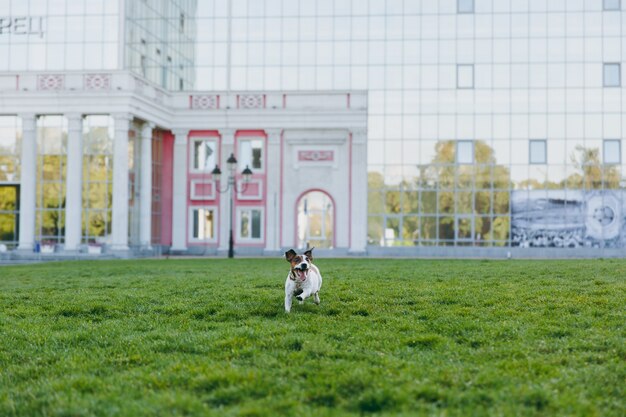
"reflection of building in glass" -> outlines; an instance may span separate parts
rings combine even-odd
[[[488,255],[541,247],[615,248],[623,246],[622,211],[624,132],[624,1],[555,2],[539,1],[447,1],[171,0],[155,2],[87,0],[42,0],[0,0],[9,27],[0,36],[0,123],[0,194],[19,195],[31,181],[36,190],[19,204],[35,204],[32,234],[39,239],[67,243],[116,242],[127,229],[115,227],[128,220],[128,243],[134,247],[169,246],[206,251],[222,247],[231,218],[239,246],[249,251],[306,245],[317,237],[327,242],[311,244],[379,254],[462,254],[478,246]],[[223,169],[231,151],[238,160],[237,173],[249,166],[255,173],[245,192],[237,194],[232,214],[210,175],[216,164]],[[331,222],[305,218],[300,197],[320,189],[332,200]],[[1,239],[13,246],[24,229],[15,225],[21,212],[14,198],[0,206]],[[115,145],[123,134],[128,136],[124,173],[115,174],[116,146],[87,151],[96,136]],[[68,212],[67,200],[81,198],[83,226],[68,231],[63,224]],[[116,219],[116,185],[123,176],[129,187],[126,214]],[[83,155],[94,173],[81,176],[82,191],[75,183],[74,154]],[[182,159],[175,143],[188,145],[183,173],[177,171]],[[36,140],[50,135],[50,144],[30,143],[34,131]],[[23,176],[24,169],[39,173],[35,181]],[[35,156],[36,164],[23,163],[25,153]],[[50,149],[59,139],[65,147]],[[162,218],[184,218],[180,224]]]

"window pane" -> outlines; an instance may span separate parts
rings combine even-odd
[[[604,6],[604,10],[620,10],[621,8],[620,0],[604,0],[603,2]]]
[[[457,88],[474,88],[474,65],[457,65]]]
[[[530,164],[546,164],[546,141],[542,140],[530,140]]]
[[[214,235],[214,221],[213,210],[207,209],[195,209],[193,212],[193,238],[195,239],[204,240],[213,239]]]
[[[253,170],[259,170],[263,169],[263,140],[257,139],[252,140],[242,140],[240,143],[240,152],[239,167],[241,171],[247,166]]]
[[[249,238],[250,236],[249,224],[250,222],[250,212],[248,211],[243,211],[241,212],[241,216],[240,231],[241,229],[240,236],[243,238]]]
[[[194,169],[199,170],[211,170],[215,167],[216,163],[215,156],[215,142],[208,140],[198,140],[194,142]]]
[[[256,239],[261,238],[261,211],[259,210],[252,210],[252,233],[251,237]]]
[[[240,168],[242,169],[246,167],[247,166],[251,166],[252,158],[252,149],[251,142],[249,141],[242,141],[240,147],[241,152],[239,160],[240,160]]]
[[[469,164],[473,163],[473,141],[457,141],[457,163],[462,164]]]
[[[456,0],[459,2],[457,3],[458,9],[458,13],[473,13],[474,11],[474,0]]]
[[[604,155],[603,162],[606,164],[619,164],[621,161],[621,151],[620,140],[604,140]]]
[[[616,87],[621,85],[621,76],[620,78],[621,67],[619,63],[611,63],[607,64],[604,64],[604,87]]]

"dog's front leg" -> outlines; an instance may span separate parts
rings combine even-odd
[[[285,296],[285,309],[286,313],[289,313],[291,308],[292,302],[292,296],[293,296],[292,292],[288,292]]]

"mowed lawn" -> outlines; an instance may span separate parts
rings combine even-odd
[[[282,259],[195,259],[70,262],[0,267],[0,416],[352,416],[369,415],[402,416],[425,415],[458,416],[625,416],[626,407],[626,260],[537,261],[485,261],[341,259],[317,259],[324,278],[320,306],[295,304],[290,315],[283,312],[283,287],[289,264]]]

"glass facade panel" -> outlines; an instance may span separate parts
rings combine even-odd
[[[604,87],[619,87],[621,84],[621,65],[618,63],[604,63]]]
[[[604,140],[603,145],[604,146],[603,153],[604,154],[603,161],[606,164],[621,164],[621,140]]]
[[[546,140],[531,140],[529,145],[530,147],[529,151],[530,159],[530,164],[545,164],[547,160],[546,151]]]
[[[0,183],[5,182],[18,182],[20,179],[20,168],[21,146],[22,133],[21,122],[21,118],[14,116],[0,116]]]
[[[83,243],[92,244],[107,244],[111,233],[112,219],[112,195],[113,155],[114,123],[112,117],[101,115],[91,115],[83,117],[83,188],[82,192],[83,204],[83,214],[82,237]]]
[[[119,69],[122,55],[125,67],[170,90],[339,90],[364,89],[368,91],[368,241],[370,245],[457,244],[466,238],[483,245],[624,247],[626,235],[605,240],[606,232],[586,233],[595,227],[587,215],[575,215],[599,195],[624,201],[620,142],[625,135],[621,92],[621,85],[624,44],[622,1],[616,0],[597,2],[545,2],[521,0],[481,2],[471,0],[406,2],[328,2],[259,0],[252,1],[216,0],[126,1],[122,10],[118,1],[90,0],[3,0],[6,9],[0,28],[0,71]],[[49,130],[39,152],[40,163],[60,169],[39,169],[38,181],[59,189],[56,208],[63,207],[63,137]],[[13,136],[0,121],[0,182],[19,177],[19,159],[12,150]],[[265,170],[264,139],[238,138],[240,171],[247,165],[254,170]],[[191,169],[210,170],[215,166],[214,147],[194,148]],[[535,211],[550,200],[551,223],[545,225]],[[324,236],[323,218],[311,216],[320,226],[310,232],[312,237]],[[469,239],[460,229],[472,223],[474,230]],[[43,206],[39,206],[39,227],[43,225]],[[135,186],[134,172],[131,168],[131,187]],[[45,194],[39,183],[38,199]]]
[[[613,10],[620,10],[621,8],[621,0],[603,0],[603,6],[604,10],[610,11]]]
[[[67,119],[62,116],[49,116],[37,116],[37,171],[36,206],[36,223],[35,240],[40,243],[54,245],[64,242],[65,226],[65,209],[67,150],[67,134],[68,130]]]

